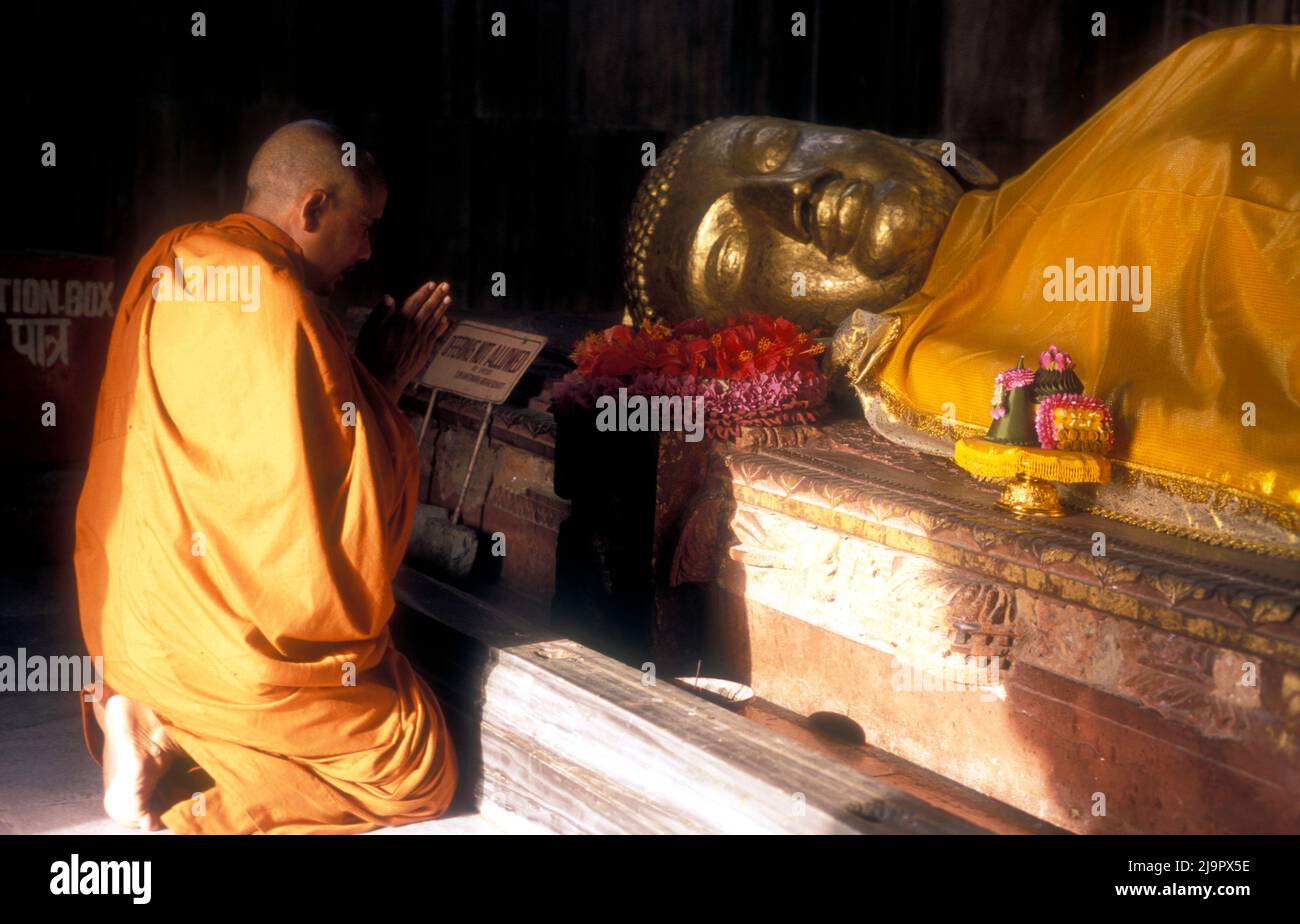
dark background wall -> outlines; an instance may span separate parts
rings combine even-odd
[[[349,4],[338,11],[304,1],[236,6],[205,4],[207,37],[190,36],[190,7],[157,4],[81,12],[51,3],[4,15],[6,201],[0,245],[113,255],[122,281],[150,240],[170,226],[235,210],[241,205],[243,173],[259,140],[284,120],[311,115],[334,119],[381,154],[392,191],[373,260],[343,297],[360,303],[380,289],[402,294],[430,274],[451,278],[461,308],[600,312],[619,308],[621,226],[640,176],[642,142],[664,143],[695,122],[723,114],[759,113],[955,140],[1006,176],[1023,168],[1168,51],[1206,30],[1247,22],[1300,22],[1300,0],[1165,0],[1161,2],[924,0],[897,2],[714,0],[446,0],[420,5]],[[509,275],[507,300],[489,298],[489,276],[499,269]],[[39,167],[40,143],[58,143],[58,167]],[[807,13],[808,38],[790,36],[791,13]],[[491,13],[507,13],[507,37],[490,37]],[[1093,10],[1107,12],[1107,37],[1090,35]]]

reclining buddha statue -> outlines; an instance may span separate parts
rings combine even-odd
[[[1104,401],[1114,416],[1111,483],[1063,490],[1072,505],[1151,528],[1272,554],[1300,557],[1300,26],[1245,26],[1205,34],[1168,55],[1019,175],[1000,184],[986,166],[950,145],[769,118],[723,118],[691,128],[665,151],[638,191],[628,229],[626,294],[632,318],[714,317],[752,309],[835,332],[828,370],[845,393],[856,395],[872,428],[892,441],[951,456],[955,441],[988,431],[990,383],[1022,357],[1067,350],[1087,392]]]

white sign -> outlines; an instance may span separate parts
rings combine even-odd
[[[538,335],[462,319],[447,335],[421,381],[433,388],[452,392],[470,399],[498,404],[504,401],[544,346],[547,339]]]

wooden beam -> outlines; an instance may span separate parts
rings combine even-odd
[[[984,829],[659,679],[651,686],[636,669],[513,617],[443,583],[404,567],[394,583],[400,606],[395,628],[409,657],[429,674],[451,725],[466,777],[474,778],[477,797],[553,831],[573,833],[984,833]]]

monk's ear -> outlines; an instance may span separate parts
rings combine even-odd
[[[313,233],[319,230],[324,212],[329,197],[325,190],[317,188],[311,191],[304,199],[301,204],[300,218],[305,231]]]
[[[902,138],[897,139],[922,154],[931,158],[948,168],[954,170],[964,183],[975,188],[994,188],[1000,183],[996,174],[982,162],[955,144],[946,150],[944,146],[949,143],[934,139],[909,139]]]

